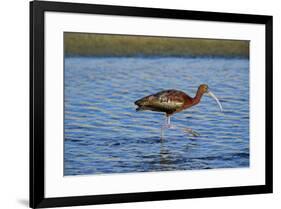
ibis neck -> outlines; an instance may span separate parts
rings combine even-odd
[[[203,95],[203,94],[200,90],[199,92],[199,88],[198,90],[195,97],[193,99],[193,105],[195,105],[199,103]]]

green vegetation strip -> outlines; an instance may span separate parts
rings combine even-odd
[[[231,40],[184,38],[155,37],[147,36],[114,35],[78,33],[64,32],[64,48],[66,56],[212,56],[235,57],[249,57],[249,41]]]

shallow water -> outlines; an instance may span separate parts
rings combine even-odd
[[[230,58],[177,58],[173,57],[157,58],[75,58],[67,57],[65,61],[65,118],[64,175],[77,175],[90,174],[182,170],[249,167],[249,59]],[[178,128],[166,130],[164,134],[164,140],[160,141],[160,128],[164,121],[164,114],[155,112],[136,112],[134,101],[144,96],[166,89],[176,89],[184,91],[193,97],[201,83],[207,83],[210,89],[220,100],[224,109],[222,114],[215,101],[206,96],[202,98],[200,104],[175,115],[171,118],[171,123]],[[191,128],[201,136],[195,137],[181,131],[185,127]]]

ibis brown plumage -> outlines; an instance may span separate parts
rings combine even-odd
[[[162,112],[166,113],[166,123],[163,127],[169,128],[171,127],[170,120],[171,115],[182,111],[200,103],[202,96],[205,94],[212,97],[216,101],[219,106],[221,111],[223,110],[221,104],[215,95],[209,90],[208,85],[204,84],[201,84],[198,88],[196,95],[193,98],[188,95],[182,91],[172,89],[168,90],[161,91],[155,94],[152,94],[148,96],[146,96],[134,102],[138,106],[136,110],[139,111],[143,111],[148,110],[153,111]]]

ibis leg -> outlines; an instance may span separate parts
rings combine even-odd
[[[162,125],[161,130],[161,140],[163,140],[164,136],[164,130],[167,129],[171,128],[176,129],[178,129],[184,132],[185,133],[191,134],[191,135],[195,137],[200,136],[200,134],[190,128],[176,127],[178,126],[171,125],[171,116],[166,116],[165,119],[165,123]]]
[[[167,124],[166,124],[168,127],[171,126],[170,120],[170,116],[167,116]]]
[[[165,138],[164,137],[164,130],[170,128],[171,128],[170,116],[165,116],[165,122],[163,126],[162,124],[161,131],[161,139]]]

